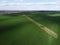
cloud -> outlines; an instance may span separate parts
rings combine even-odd
[[[15,1],[24,1],[24,0],[15,0]],[[26,0],[25,0],[26,1]]]
[[[53,5],[58,4],[56,2],[52,2],[48,3],[48,1],[46,4],[46,2],[34,3],[19,3],[11,2],[9,3],[0,3],[0,5],[4,4],[5,5]]]
[[[2,6],[4,10],[6,8],[8,10],[52,10],[56,9],[56,5],[48,5],[37,3],[38,4],[32,3],[26,4],[28,3],[21,4],[19,3],[15,5],[15,3],[13,3],[9,4],[11,3],[8,4],[4,6]]]
[[[6,3],[7,1],[2,1],[3,3],[0,3],[0,10],[60,10],[60,6],[59,3],[56,2],[39,2],[39,3],[35,3],[35,2],[33,3],[24,2],[24,0],[14,0],[17,1],[18,3],[15,2],[8,2],[8,3]],[[22,2],[20,3],[20,2]],[[24,2],[24,3],[23,3]]]

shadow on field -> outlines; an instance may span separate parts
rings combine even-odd
[[[5,16],[14,16],[12,17],[23,15],[20,13],[14,13],[12,14],[5,14]]]
[[[41,18],[45,19],[43,20],[48,20],[56,23],[60,23],[60,16],[45,16]]]
[[[3,33],[9,31],[16,29],[21,28],[27,25],[26,22],[20,22],[22,23],[18,23],[13,25],[4,26],[0,26],[0,33]]]
[[[12,18],[8,18],[4,19],[0,19],[0,21],[5,21],[10,19]]]
[[[56,23],[60,23],[60,16],[55,16],[43,15],[34,15],[33,18],[42,19],[46,21],[51,21]]]
[[[0,19],[0,21],[4,21],[9,19]]]

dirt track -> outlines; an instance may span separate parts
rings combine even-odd
[[[25,15],[22,16],[24,16],[29,20],[33,22],[35,24],[42,29],[47,33],[53,37],[56,38],[58,38],[58,35],[53,31],[49,29],[43,25],[37,22],[29,17]]]

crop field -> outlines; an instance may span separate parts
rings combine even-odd
[[[47,33],[42,29],[29,20],[24,16],[23,17],[24,14],[11,14],[1,15],[0,18],[0,45],[59,45],[60,43],[59,44],[60,40],[60,19],[59,21],[60,17],[60,14],[48,14],[47,12],[47,16],[45,13],[44,16],[42,12],[42,14],[37,13],[33,14],[35,13],[30,13],[26,14],[26,12],[25,15],[29,16],[31,18],[41,24],[45,26],[55,32],[58,36],[58,38],[57,39],[53,37]]]

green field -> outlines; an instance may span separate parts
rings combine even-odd
[[[39,14],[39,15],[35,14],[34,15],[31,13],[31,14],[29,14],[30,17],[38,22],[49,28],[49,29],[51,29],[58,34],[59,37],[58,37],[58,39],[56,39],[51,36],[48,34],[43,30],[33,23],[24,17],[24,16],[22,16],[23,14],[17,14],[15,15],[15,14],[9,14],[9,15],[7,14],[7,15],[2,15],[0,16],[0,45],[59,45],[60,43],[59,42],[60,42],[60,35],[59,35],[60,33],[59,33],[60,31],[59,30],[60,28],[59,27],[60,27],[60,23],[58,22],[59,21],[58,18],[54,18],[57,17],[57,16],[53,17],[54,19],[56,19],[56,20],[53,20],[51,16],[47,16],[45,15],[45,16],[42,16]],[[48,18],[46,19],[46,17],[49,17],[49,19]],[[56,21],[57,19],[58,21]],[[58,15],[58,16],[60,16]],[[28,15],[28,14],[27,14]],[[14,15],[14,16],[13,16]],[[51,18],[51,19],[50,19]],[[47,19],[48,19],[48,20]]]

